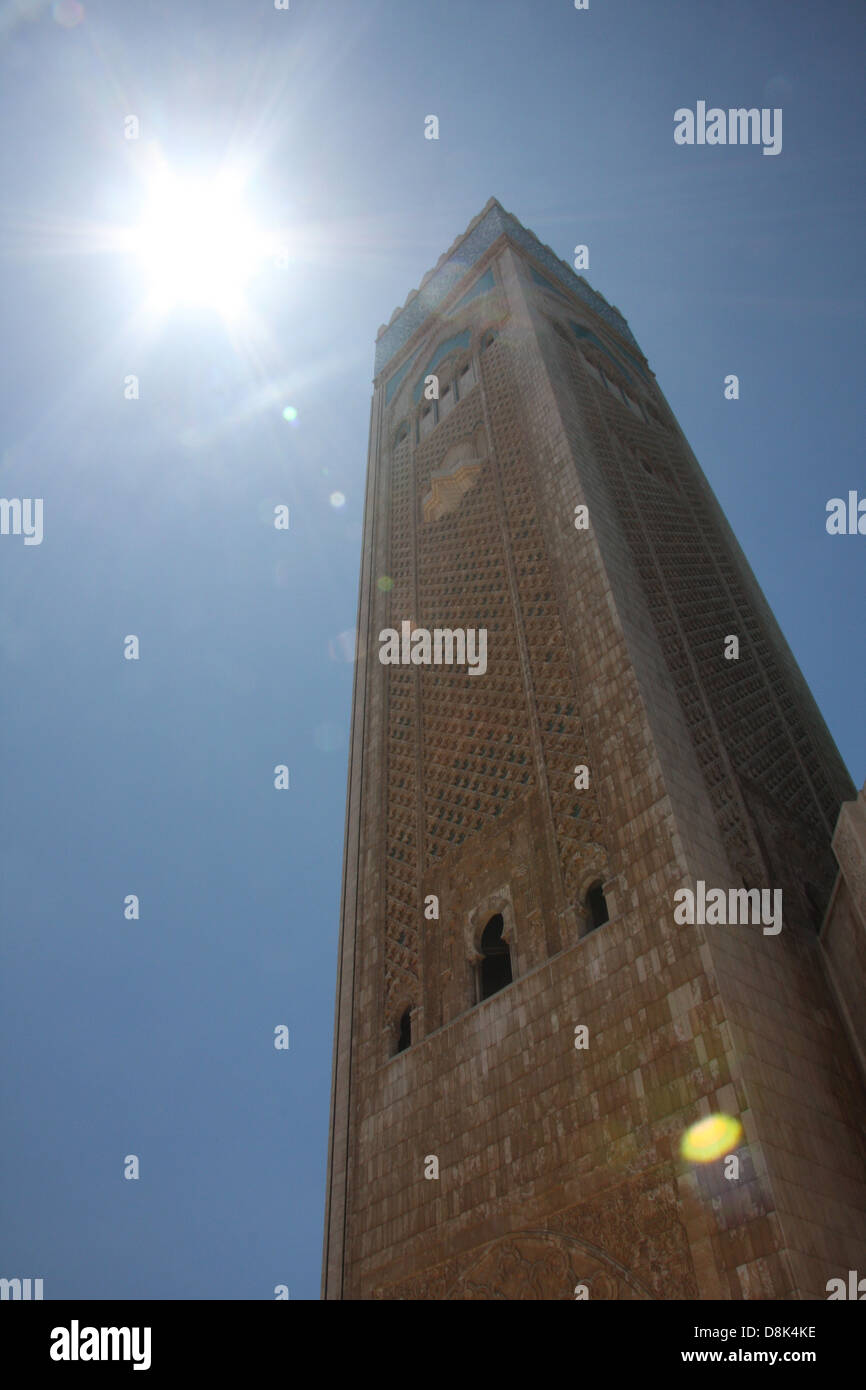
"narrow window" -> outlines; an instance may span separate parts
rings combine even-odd
[[[587,932],[595,930],[609,921],[608,908],[601,883],[596,883],[588,890],[585,901],[588,921]]]
[[[397,1044],[395,1052],[398,1054],[410,1048],[411,1046],[411,1012],[408,1007],[401,1017],[399,1024],[399,1030]]]
[[[483,931],[480,944],[482,959],[480,966],[480,1000],[486,999],[513,982],[509,947],[502,937],[504,922],[501,914],[496,914],[489,921]]]

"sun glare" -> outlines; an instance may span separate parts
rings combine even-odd
[[[183,178],[163,167],[151,178],[143,219],[133,235],[132,247],[142,264],[147,281],[148,308],[161,315],[180,305],[214,309],[230,320],[244,312],[246,286],[268,252],[265,237],[243,205],[243,180],[224,172],[210,178]]]

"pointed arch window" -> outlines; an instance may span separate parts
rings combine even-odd
[[[498,913],[490,918],[482,934],[480,944],[481,960],[479,966],[479,1000],[485,1000],[511,983],[513,978],[512,973],[510,951],[507,943],[503,938],[504,923],[502,914]]]
[[[411,1009],[407,1008],[402,1015],[399,1021],[397,1043],[395,1050],[395,1055],[407,1050],[411,1047]]]
[[[585,899],[585,915],[586,921],[585,934],[595,930],[607,923],[609,919],[609,908],[603,890],[602,884],[599,880],[588,889]]]

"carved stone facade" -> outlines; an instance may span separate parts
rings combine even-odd
[[[853,794],[849,777],[757,584],[624,319],[493,201],[380,334],[372,417],[350,767],[323,1288],[326,1298],[572,1299],[579,1284],[594,1298],[821,1297],[827,1279],[866,1262],[866,1109],[851,1012],[865,972],[854,876],[835,892],[841,928],[821,945],[817,932],[836,875],[830,841],[840,804]],[[672,893],[699,878],[718,887],[782,887],[785,925],[777,937],[752,926],[676,926]],[[382,665],[379,632],[415,628],[487,631],[487,672],[471,675],[465,664]],[[737,1178],[683,1162],[678,1146],[687,1126],[717,1110],[742,1122]],[[484,998],[482,935],[493,920],[510,957],[511,984]],[[834,987],[832,953],[860,979]],[[727,635],[739,636],[740,660],[724,659]],[[599,925],[591,893],[602,893],[608,920]]]
[[[676,1189],[672,1175],[647,1175],[595,1202],[550,1216],[543,1229],[517,1230],[401,1283],[373,1290],[376,1299],[423,1300],[524,1300],[571,1301],[576,1299],[641,1300],[660,1298],[694,1299],[698,1294],[689,1254],[687,1234],[679,1219]]]

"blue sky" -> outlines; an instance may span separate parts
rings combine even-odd
[[[36,0],[4,0],[0,16],[0,270],[8,333],[0,393],[2,496],[44,498],[44,543],[1,536],[2,806],[2,1276],[43,1278],[46,1298],[270,1298],[281,1283],[297,1298],[318,1298],[352,663],[345,636],[354,626],[375,332],[492,194],[566,260],[577,242],[590,245],[589,282],[625,313],[763,586],[855,780],[864,780],[864,538],[826,535],[825,502],[866,486],[861,446],[864,174],[863,10],[859,5],[623,0],[576,12],[569,1],[292,0],[288,13],[248,0],[87,3],[80,23]],[[250,287],[254,328],[240,337],[207,312],[184,310],[145,330],[140,269],[109,235],[140,216],[142,158],[152,142],[187,172],[210,170],[230,152],[254,159],[248,197],[290,249],[289,267],[266,266]],[[675,147],[673,111],[696,104],[783,107],[783,149]],[[292,509],[286,534],[269,521],[278,501]],[[722,399],[726,373],[740,375],[741,400]],[[290,766],[291,790],[273,790],[275,764]],[[123,1180],[124,1155],[139,1155],[141,1179]],[[139,635],[141,660],[123,660],[123,638]],[[140,895],[140,921],[123,919],[126,894]],[[439,115],[440,141],[423,139],[424,116]],[[273,1028],[290,1027],[290,1051],[273,1050]],[[141,140],[124,140],[126,115],[139,116]],[[127,374],[139,376],[140,399],[123,399]]]

